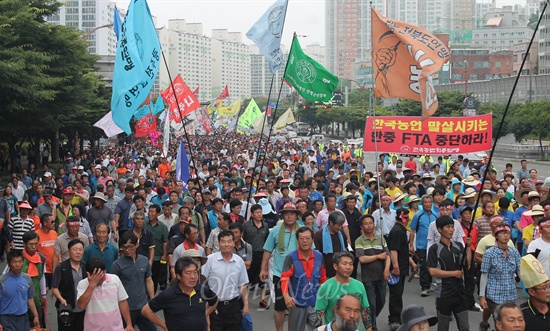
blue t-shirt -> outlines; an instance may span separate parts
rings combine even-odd
[[[427,240],[429,225],[436,220],[437,216],[433,213],[429,214],[423,211],[418,211],[414,216],[412,222],[411,220],[410,228],[417,232],[415,237],[416,241],[416,249],[420,249],[427,250]]]

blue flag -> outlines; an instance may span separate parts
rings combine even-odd
[[[254,42],[259,47],[261,52],[269,62],[270,69],[273,75],[284,62],[284,55],[280,48],[282,32],[288,4],[288,0],[277,0],[251,28],[247,33],[246,36]]]
[[[155,115],[163,111],[165,108],[163,100],[163,98],[159,96],[156,101],[153,108],[153,114]]]
[[[117,38],[117,41],[120,37],[121,33],[121,29],[122,23],[119,12],[115,4],[114,15],[114,31]]]
[[[153,85],[155,79],[158,73],[161,48],[157,33],[146,0],[131,0],[122,28],[115,60],[112,88],[111,110],[114,122],[129,135],[131,131],[129,124],[130,120],[139,106],[144,102]]]
[[[182,191],[185,192],[188,190],[187,183],[190,177],[189,168],[189,161],[188,157],[186,153],[184,142],[185,141],[181,140],[179,149],[177,154],[176,167],[176,180],[183,181],[183,187]]]
[[[152,114],[148,105],[145,105],[137,110],[134,114],[133,116],[135,121],[136,121],[146,116]]]

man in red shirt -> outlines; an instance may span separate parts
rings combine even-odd
[[[313,239],[313,230],[308,227],[302,227],[297,230],[296,235],[298,243],[298,250],[289,253],[285,258],[282,270],[280,283],[286,306],[289,310],[289,330],[304,330],[307,325],[310,330],[313,329],[316,313],[314,307],[318,289],[321,284],[325,282],[327,278],[325,269],[323,265],[323,258],[321,253],[312,249]]]
[[[405,167],[412,170],[413,173],[416,173],[417,169],[417,165],[415,161],[414,160],[414,155],[409,155],[409,160],[405,162]]]

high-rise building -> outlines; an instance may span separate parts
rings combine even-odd
[[[56,14],[50,16],[46,19],[48,23],[56,25],[64,25],[74,27],[91,34],[84,36],[89,44],[88,51],[93,54],[102,55],[115,55],[117,46],[117,39],[114,33],[113,25],[114,21],[114,13],[115,3],[111,1],[97,0],[71,0],[64,2],[64,6],[61,6]]]
[[[211,56],[212,64],[212,98],[216,98],[226,85],[229,86],[229,99],[234,100],[248,98],[251,96],[250,76],[250,59],[249,46],[242,42],[242,32],[230,32],[226,29],[214,29],[212,32],[211,42],[212,48]]]
[[[183,19],[176,19],[174,20],[169,20],[168,28],[163,28],[159,29],[159,37],[168,65],[171,78],[174,79],[179,73],[190,89],[195,89],[199,86],[199,101],[207,102],[212,99],[212,51],[211,39],[203,34],[203,27],[201,23],[188,23]],[[159,73],[159,79],[160,89],[164,89],[170,85],[170,79],[166,66],[161,62]]]
[[[255,45],[249,45],[250,57],[250,77],[251,97],[256,98],[260,97],[266,99],[269,97],[271,102],[276,102],[279,95],[279,90],[281,90],[280,99],[281,101],[290,94],[290,88],[287,84],[282,82],[288,54],[284,49],[284,45],[281,45],[281,48],[285,54],[284,55],[284,61],[280,68],[275,73],[274,78],[270,69],[268,60],[260,53],[259,48]]]
[[[550,74],[550,14],[546,10],[544,16],[540,24],[538,34],[539,32],[538,45],[538,74]],[[544,1],[540,1],[540,8],[539,12],[541,11],[544,5]]]

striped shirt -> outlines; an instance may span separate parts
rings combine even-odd
[[[8,227],[12,235],[16,250],[24,250],[24,245],[22,237],[25,233],[29,231],[34,230],[34,220],[27,217],[24,221],[20,216],[12,217],[8,225]]]
[[[128,296],[118,276],[111,274],[106,274],[105,279],[102,284],[97,286],[94,290],[90,301],[85,309],[84,326],[84,331],[100,331],[123,330],[122,320],[119,308],[119,301],[127,300]],[[84,279],[79,282],[77,289],[77,301],[84,293],[89,285],[88,279]]]

